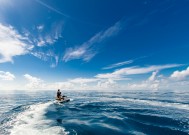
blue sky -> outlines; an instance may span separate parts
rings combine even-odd
[[[168,90],[189,89],[189,68],[188,64],[189,52],[189,0],[120,0],[116,1],[112,0],[81,0],[83,1],[71,0],[67,1],[63,0],[20,0],[16,1],[10,0],[0,0],[0,90],[12,90],[16,89],[29,90],[51,90],[59,88],[73,90]]]

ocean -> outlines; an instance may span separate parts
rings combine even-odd
[[[0,135],[189,135],[189,92],[157,91],[122,91],[110,92],[88,91],[61,91],[65,95],[69,97],[72,101],[61,104],[54,101],[56,91],[39,91],[35,92],[23,91],[1,91],[0,96]]]

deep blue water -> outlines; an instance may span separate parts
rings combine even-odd
[[[14,135],[60,135],[64,134],[77,135],[189,135],[189,92],[152,92],[147,91],[107,92],[97,92],[93,91],[83,92],[75,92],[63,91],[66,95],[70,97],[71,101],[63,104],[59,104],[54,101],[56,91],[42,91],[38,92],[16,91],[9,92],[0,92],[0,135],[5,135],[9,134]]]

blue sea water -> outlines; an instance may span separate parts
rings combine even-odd
[[[0,93],[0,135],[65,135],[119,135],[189,135],[189,92],[147,91],[125,91],[113,92],[79,91],[63,91],[64,94],[71,98],[71,101],[63,104],[59,104],[53,100],[57,91],[40,91],[36,92],[20,91],[5,91]]]

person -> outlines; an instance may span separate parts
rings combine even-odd
[[[66,96],[63,95],[63,97],[60,91],[60,89],[58,89],[57,94],[57,99],[60,100],[62,99],[63,101]]]
[[[57,94],[57,99],[61,100],[61,94],[60,89],[58,89]]]

